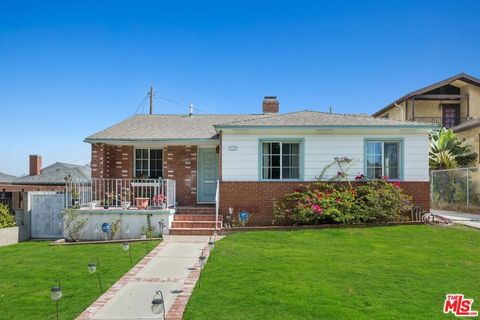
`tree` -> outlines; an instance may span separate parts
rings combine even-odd
[[[430,132],[429,155],[429,163],[430,169],[451,169],[459,167],[466,167],[472,164],[477,158],[477,154],[471,151],[471,147],[458,139],[454,132],[450,129],[442,128],[442,129]]]

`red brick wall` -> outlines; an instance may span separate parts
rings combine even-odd
[[[163,161],[164,168],[163,170],[164,178],[176,180],[176,196],[179,206],[191,206],[197,204],[197,146],[168,146],[163,149],[164,160]]]
[[[251,213],[251,218],[248,225],[271,225],[273,218],[273,201],[279,199],[285,194],[291,192],[303,184],[298,182],[234,182],[222,181],[220,185],[220,212],[225,215],[229,207],[233,207],[236,215],[240,210],[245,209]],[[413,202],[426,210],[430,210],[430,186],[429,182],[402,182],[401,187],[405,193],[413,196]]]
[[[133,146],[108,145],[104,144],[92,144],[92,160],[91,162],[92,178],[133,178]]]

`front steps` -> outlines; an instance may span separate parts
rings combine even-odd
[[[169,231],[171,235],[201,235],[212,236],[215,232],[219,233],[222,228],[222,216],[219,215],[217,224],[218,230],[215,229],[215,207],[206,206],[204,207],[181,207],[177,208],[177,212],[174,217],[174,220]]]

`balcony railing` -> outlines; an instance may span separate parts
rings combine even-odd
[[[103,207],[108,208],[137,209],[153,209],[170,208],[175,207],[176,199],[176,184],[174,180],[168,179],[93,179],[90,181],[68,181],[66,184],[66,190],[65,194],[67,207],[75,206],[80,207],[99,208]]]
[[[412,121],[413,121],[436,124],[449,128],[463,123],[471,119],[470,117],[456,117],[452,118],[442,117],[415,117]]]

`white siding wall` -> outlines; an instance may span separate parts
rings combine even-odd
[[[331,163],[335,157],[341,157],[346,156],[355,160],[349,172],[352,179],[359,173],[364,173],[364,138],[404,138],[404,181],[429,181],[428,160],[428,136],[426,132],[412,134],[398,133],[370,134],[361,133],[335,134],[327,133],[279,134],[239,133],[223,133],[222,137],[222,180],[227,181],[258,181],[258,165],[259,139],[268,138],[273,138],[283,139],[287,138],[298,139],[304,139],[304,180],[308,181],[315,180],[326,166]],[[327,178],[335,175],[338,171],[335,166],[327,173]],[[229,146],[236,147],[237,151],[229,150]]]

